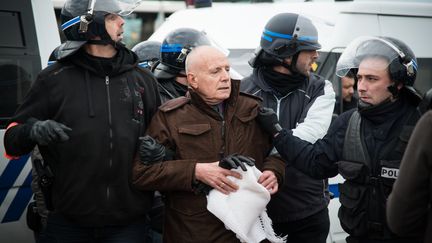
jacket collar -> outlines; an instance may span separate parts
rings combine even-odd
[[[223,120],[223,117],[219,115],[216,111],[201,98],[198,93],[191,89],[189,89],[187,96],[191,97],[191,104],[195,106],[199,109],[203,111],[204,113],[217,120]],[[227,119],[230,120],[234,112],[232,111],[235,109],[235,105],[237,102],[240,90],[240,81],[238,80],[231,80],[231,93],[228,99],[224,101],[225,107],[225,114],[228,114]]]

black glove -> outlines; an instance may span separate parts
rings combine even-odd
[[[224,158],[219,162],[219,166],[226,169],[235,169],[239,167],[240,166],[243,171],[247,171],[247,169],[245,165],[243,164],[245,163],[250,166],[254,166],[255,165],[255,161],[253,158],[240,155],[236,154],[232,154]]]
[[[157,141],[147,134],[146,136],[138,138],[142,141],[141,142],[139,148],[140,161],[144,164],[146,165],[150,165],[162,161],[165,155],[165,147],[157,142]]]
[[[268,133],[273,136],[281,131],[282,129],[281,125],[279,123],[277,115],[274,111],[273,109],[269,108],[262,107],[261,109],[260,107],[259,113],[256,119],[260,125],[262,129]]]
[[[53,120],[47,120],[43,121],[36,121],[32,126],[30,133],[30,138],[35,142],[40,145],[47,145],[54,142],[63,142],[69,140],[69,137],[66,132],[72,131],[72,129],[61,123],[59,123]]]

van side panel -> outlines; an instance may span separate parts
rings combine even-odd
[[[0,1],[0,26],[3,31],[0,43],[0,169],[0,242],[14,242],[25,243],[34,242],[33,232],[26,225],[26,211],[28,203],[32,200],[32,191],[30,185],[32,179],[31,174],[31,163],[28,155],[12,160],[5,157],[3,138],[8,121],[22,101],[27,92],[40,70],[46,66],[50,54],[54,48],[60,44],[60,40],[52,0],[15,0],[11,1]]]

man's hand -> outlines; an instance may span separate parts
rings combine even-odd
[[[274,111],[274,110],[270,108],[262,107],[259,111],[258,115],[256,119],[260,125],[262,129],[274,137],[282,130],[281,124],[280,126],[277,115]]]
[[[270,193],[271,195],[275,194],[278,190],[278,185],[277,178],[274,173],[273,171],[265,170],[263,172],[258,180],[258,183],[262,184]]]
[[[236,154],[232,154],[232,155],[227,156],[220,161],[219,164],[220,167],[230,170],[234,168],[235,169],[239,167],[240,166],[243,171],[247,171],[247,169],[245,165],[243,164],[246,164],[250,166],[254,166],[255,165],[255,161],[253,158],[240,155]]]
[[[214,162],[212,163],[197,163],[195,169],[195,178],[200,181],[216,189],[225,194],[229,194],[229,193],[237,191],[239,187],[233,182],[226,177],[231,176],[236,178],[241,179],[241,175],[237,172],[225,169],[220,167],[218,162]]]
[[[145,165],[149,165],[162,161],[165,155],[165,147],[157,142],[157,141],[147,134],[146,136],[142,137],[139,138],[141,142],[139,148],[140,161]]]
[[[72,131],[72,129],[61,123],[59,123],[53,120],[46,120],[44,121],[36,121],[32,126],[30,133],[30,138],[35,142],[40,145],[47,145],[51,143],[58,142],[64,142],[70,139],[66,132]]]

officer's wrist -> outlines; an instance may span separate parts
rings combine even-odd
[[[279,123],[276,123],[275,125],[274,123],[274,127],[273,138],[276,138],[282,130],[283,129]]]

